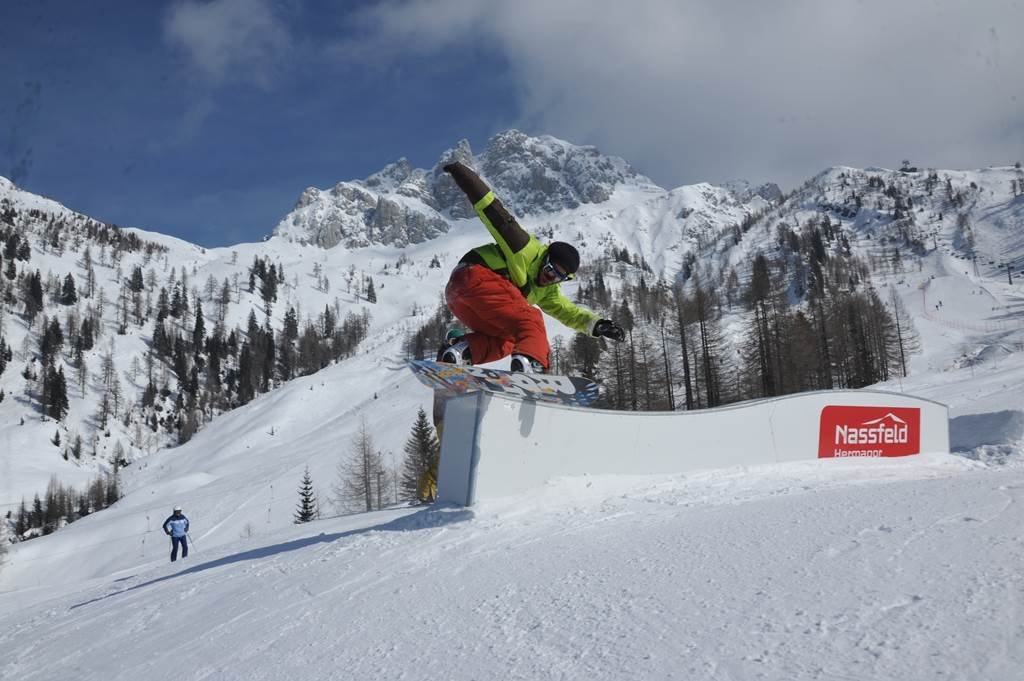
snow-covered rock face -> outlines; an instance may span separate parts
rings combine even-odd
[[[549,136],[533,138],[515,130],[502,133],[492,138],[478,161],[478,170],[500,190],[502,196],[517,213],[526,214],[572,209],[584,204],[602,203],[609,199],[617,186],[625,184],[654,187],[654,183],[639,174],[622,159],[602,155],[595,148],[575,146]]]
[[[328,191],[311,188],[304,191],[295,208],[276,228],[274,234],[295,242],[329,248],[342,244],[348,248],[357,248],[379,243],[402,247],[431,239],[447,232],[448,224],[426,201],[429,197],[422,170],[402,176],[400,164],[394,164],[363,183],[340,183]],[[380,189],[375,191],[367,186]]]
[[[595,148],[576,146],[549,136],[533,137],[512,129],[492,137],[483,153],[475,157],[466,139],[444,153],[431,170],[416,169],[404,158],[361,181],[343,182],[326,191],[310,188],[303,193],[293,211],[280,222],[273,234],[290,240],[330,248],[340,244],[350,248],[376,244],[403,246],[422,242],[447,232],[449,219],[460,219],[473,216],[472,206],[443,170],[445,164],[458,160],[477,169],[516,214],[525,215],[559,211],[607,201],[618,187],[627,184],[654,189],[660,189],[621,158],[603,156]]]
[[[457,146],[444,152],[438,162],[430,172],[430,188],[438,209],[444,211],[451,217],[457,219],[472,217],[474,213],[473,209],[465,195],[442,169],[445,165],[458,161],[473,167],[475,163],[469,141],[464,139],[459,142]]]
[[[730,191],[734,194],[738,201],[746,203],[751,201],[755,197],[759,197],[768,202],[776,202],[782,197],[783,193],[776,183],[770,182],[755,187],[745,180],[734,180],[721,184],[720,186]]]

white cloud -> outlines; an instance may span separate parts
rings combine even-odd
[[[1017,0],[980,0],[968,3],[951,0],[852,1],[788,0],[773,3],[737,0],[604,0],[475,0],[390,0],[372,5],[357,15],[361,38],[346,44],[347,55],[376,59],[451,53],[450,47],[489,45],[507,61],[524,128],[599,145],[603,150],[624,156],[663,184],[742,177],[795,183],[832,164],[893,165],[905,157],[925,166],[970,167],[1009,163],[1024,155],[1024,42],[1016,38],[1024,21],[1024,4]]]
[[[292,39],[286,23],[275,13],[269,0],[186,0],[174,4],[166,15],[164,25],[164,38],[167,43],[181,51],[189,64],[205,82],[216,85],[229,81],[251,82],[263,87],[269,87],[292,46]]]

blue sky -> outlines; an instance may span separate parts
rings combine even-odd
[[[330,186],[340,180],[364,177],[403,155],[419,166],[432,165],[443,151],[465,136],[478,145],[512,119],[497,113],[515,108],[510,93],[500,86],[503,77],[501,60],[483,53],[432,59],[418,65],[404,59],[375,68],[329,55],[330,45],[346,35],[348,14],[297,5],[277,8],[273,16],[287,28],[287,44],[266,44],[220,72],[216,56],[206,67],[169,36],[169,2],[4,2],[0,32],[2,102],[0,109],[0,173],[31,191],[47,195],[98,219],[165,232],[205,245],[220,245],[255,240],[270,232],[307,186]],[[484,115],[477,103],[481,97],[489,103]]]
[[[463,137],[479,150],[490,135],[513,126],[532,134],[549,134],[623,157],[663,186],[741,178],[792,185],[833,164],[897,166],[901,159],[940,168],[1010,164],[1024,155],[1024,43],[1012,27],[1024,26],[1024,2],[928,0],[751,3],[740,0],[636,0],[626,3],[603,0],[366,0],[360,3],[301,0],[179,0],[172,2],[4,0],[0,10],[0,175],[99,219],[161,231],[210,247],[260,239],[288,212],[303,189],[366,176],[402,156],[425,168]]]

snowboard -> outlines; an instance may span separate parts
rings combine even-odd
[[[471,366],[462,366],[426,360],[409,360],[408,365],[420,382],[442,393],[459,394],[483,390],[490,393],[516,396],[529,400],[575,406],[587,406],[597,399],[599,392],[597,384],[587,378],[542,374],[530,374]]]

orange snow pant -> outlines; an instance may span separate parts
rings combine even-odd
[[[473,364],[481,364],[496,361],[514,352],[525,355],[538,361],[548,370],[550,348],[541,311],[529,303],[517,287],[508,280],[485,266],[473,264],[459,266],[453,271],[445,291],[447,305],[456,318],[473,331],[464,337],[468,341]]]

